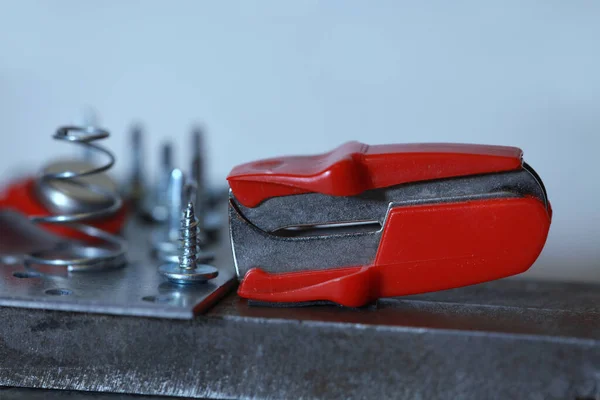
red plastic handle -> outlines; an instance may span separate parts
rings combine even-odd
[[[270,274],[258,268],[250,269],[239,286],[238,293],[241,297],[268,302],[303,302],[319,300],[327,300],[351,307],[362,306],[378,298],[407,295],[454,288],[501,278],[526,271],[534,262],[543,248],[547,237],[551,219],[549,212],[539,200],[534,198],[513,198],[402,207],[391,209],[374,263],[369,266],[359,266],[327,270],[314,270],[288,273]]]
[[[386,187],[410,182],[513,170],[522,167],[522,151],[518,148],[512,147],[466,144],[409,144],[375,145],[371,146],[358,142],[349,142],[325,154],[308,156],[291,156],[262,160],[241,165],[234,168],[227,178],[233,193],[238,201],[246,207],[255,207],[268,198],[311,192],[337,196],[350,196],[359,194],[367,190]]]

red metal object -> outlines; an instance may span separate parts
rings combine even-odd
[[[34,189],[34,179],[26,179],[12,184],[2,193],[0,193],[0,208],[8,208],[22,213],[27,216],[47,216],[53,214],[37,200]],[[125,207],[109,218],[102,219],[96,221],[92,220],[85,223],[111,233],[115,234],[121,231],[125,222],[127,212]],[[65,225],[40,224],[46,229],[56,234],[74,239],[89,240],[95,240],[76,230],[69,228]]]
[[[281,273],[268,273],[258,267],[248,270],[237,291],[241,297],[268,302],[292,303],[326,300],[350,307],[362,306],[378,298],[408,295],[454,288],[506,277],[524,272],[534,263],[544,246],[551,221],[551,206],[534,197],[499,198],[395,207],[389,211],[374,262],[370,265],[360,265],[334,269]],[[256,207],[267,198],[312,192],[336,196],[353,196],[364,191],[417,181],[517,170],[522,168],[522,152],[519,148],[477,145],[427,144],[370,146],[355,142],[349,142],[329,153],[315,156],[283,157],[249,163],[234,168],[228,178],[234,197],[246,207]]]
[[[252,162],[235,167],[227,178],[237,200],[246,207],[254,207],[268,198],[302,193],[315,192],[337,196],[353,196],[370,189],[382,188],[409,182],[446,178],[458,176],[506,171],[522,168],[522,151],[514,147],[494,146],[467,144],[400,144],[371,146],[358,142],[348,142],[330,152],[321,155],[280,157]]]

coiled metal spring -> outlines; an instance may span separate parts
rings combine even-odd
[[[95,270],[100,270],[122,266],[125,262],[126,244],[124,240],[117,236],[96,227],[83,223],[88,220],[102,218],[112,215],[122,207],[122,199],[116,190],[112,191],[79,178],[101,173],[108,170],[114,165],[115,157],[111,152],[93,142],[109,137],[108,131],[95,127],[64,126],[59,128],[54,135],[53,139],[69,142],[103,154],[109,159],[106,164],[81,171],[63,171],[55,173],[47,173],[40,177],[40,181],[65,181],[100,195],[110,200],[110,206],[94,211],[82,212],[44,216],[29,216],[31,222],[38,224],[62,225],[96,239],[100,239],[102,246],[96,246],[71,240],[63,241],[55,249],[35,251],[25,255],[24,262],[27,268],[38,265],[65,267],[70,271]]]

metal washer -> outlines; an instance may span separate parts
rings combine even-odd
[[[179,265],[174,263],[168,263],[160,266],[158,271],[171,282],[179,284],[185,284],[202,283],[217,277],[219,273],[218,269],[210,265],[204,264],[197,264],[196,268],[189,270],[184,269],[179,267]]]

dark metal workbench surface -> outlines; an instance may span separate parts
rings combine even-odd
[[[359,310],[325,306],[289,309],[250,307],[232,293],[206,314],[189,321],[6,308],[0,308],[0,385],[9,386],[192,397],[247,398],[365,398],[582,399],[600,398],[600,286],[594,285],[505,280],[486,284],[425,295],[379,301],[379,306]]]

